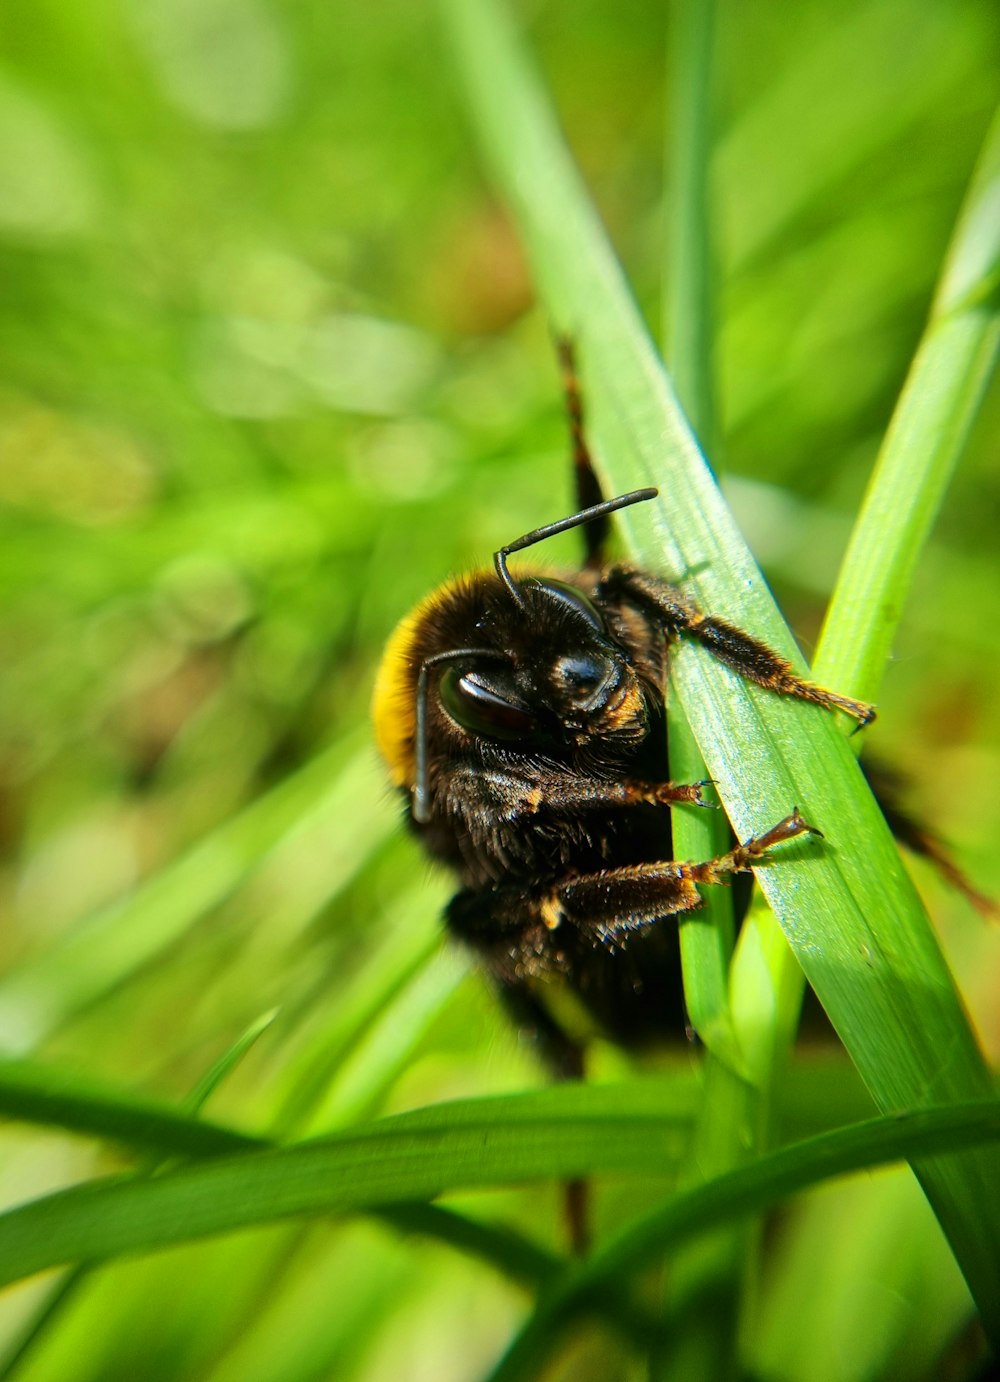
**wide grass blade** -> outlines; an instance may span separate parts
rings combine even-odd
[[[427,1200],[454,1190],[596,1174],[669,1174],[674,1171],[697,1092],[664,1110],[661,1087],[648,1083],[599,1089],[570,1085],[483,1100],[438,1105],[292,1148],[217,1159],[152,1178],[114,1177],[63,1191],[0,1215],[0,1284],[66,1261],[96,1260],[309,1212],[369,1212],[389,1205]]]
[[[657,1174],[675,1166],[686,1118],[663,1111],[657,1090],[561,1088],[428,1108],[302,1146],[211,1160],[152,1178],[111,1177],[44,1197],[0,1215],[0,1285],[54,1266],[152,1250],[206,1236],[307,1214],[370,1212],[455,1191],[593,1174]],[[787,1147],[763,1161],[680,1196],[595,1257],[585,1277],[574,1276],[568,1299],[584,1295],[593,1283],[632,1267],[666,1244],[761,1207],[826,1176],[907,1156],[1000,1139],[1000,1106],[994,1101],[878,1120]]]

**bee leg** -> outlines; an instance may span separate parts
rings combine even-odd
[[[448,929],[472,948],[497,983],[504,1003],[517,1022],[533,1031],[547,1064],[558,1080],[583,1077],[584,1048],[566,1032],[539,997],[532,981],[547,975],[564,974],[572,985],[582,957],[597,948],[613,952],[626,945],[629,934],[702,906],[697,883],[721,883],[767,859],[770,848],[805,833],[815,833],[796,810],[770,829],[714,860],[697,863],[671,861],[647,863],[552,881],[465,889],[454,897],[445,913]],[[574,1252],[584,1252],[588,1241],[587,1185],[581,1179],[566,1183],[566,1216]]]
[[[449,811],[466,819],[470,833],[474,830],[485,797],[489,805],[509,825],[517,825],[543,813],[552,816],[570,816],[619,808],[626,809],[639,804],[664,805],[681,803],[712,809],[714,805],[702,796],[703,789],[712,783],[707,779],[692,783],[630,779],[610,781],[565,773],[551,775],[541,788],[536,777],[523,777],[499,768],[478,769],[455,769],[448,790]]]
[[[566,411],[572,447],[577,508],[583,510],[601,503],[605,497],[595,470],[585,434],[583,407],[578,375],[576,371],[574,346],[570,336],[558,335],[555,341],[562,377]],[[609,516],[605,515],[585,525],[582,530],[585,547],[584,566],[593,567],[601,565],[604,558],[604,550],[610,530]]]
[[[551,1042],[553,1068],[573,1077],[579,1059],[568,1037],[539,1006],[526,1007],[528,983],[541,975],[572,974],[581,936],[614,949],[633,932],[647,928],[659,920],[697,909],[703,903],[696,884],[725,884],[732,875],[746,872],[769,859],[771,848],[804,834],[820,835],[796,809],[777,824],[717,858],[701,862],[664,861],[644,863],[536,882],[465,889],[453,898],[446,911],[446,924],[455,937],[471,947],[505,991],[507,1004],[519,1002],[544,1042]]]
[[[509,1005],[513,995],[539,977],[565,974],[571,980],[582,953],[599,944],[613,950],[626,941],[629,933],[647,928],[662,919],[701,907],[702,899],[694,883],[720,881],[729,857],[705,864],[650,863],[555,879],[545,884],[513,885],[462,891],[450,902],[445,921],[452,935],[469,946],[500,986]],[[572,1068],[574,1056],[558,1026],[535,1008],[530,1018],[552,1069]]]
[[[725,884],[733,874],[749,872],[754,866],[769,861],[771,848],[803,834],[821,834],[807,823],[797,809],[773,827],[715,859],[702,862],[669,861],[628,866],[562,880],[537,900],[538,914],[551,933],[555,945],[564,931],[613,951],[625,945],[631,933],[642,930],[660,920],[695,910],[703,903],[696,884]]]
[[[840,695],[799,676],[785,659],[746,632],[718,617],[701,614],[674,588],[643,572],[619,567],[602,584],[601,596],[620,596],[657,620],[668,634],[682,635],[692,638],[740,676],[778,694],[809,701],[829,709],[839,709],[857,720],[860,729],[876,718],[875,708],[870,704]]]

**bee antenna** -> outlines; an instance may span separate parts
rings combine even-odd
[[[505,654],[496,649],[468,647],[450,650],[429,656],[422,662],[417,680],[415,718],[415,781],[412,806],[412,817],[417,824],[425,824],[430,820],[429,799],[427,735],[427,709],[429,689],[429,669],[443,663],[484,658],[495,660],[506,660]]]
[[[629,506],[655,498],[659,491],[655,488],[644,488],[627,493],[591,506],[568,517],[535,529],[498,550],[494,555],[494,563],[497,574],[518,607],[523,609],[525,605],[524,596],[514,581],[507,567],[506,560],[510,554],[523,550],[552,536],[583,525]]]

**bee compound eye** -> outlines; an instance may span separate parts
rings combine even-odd
[[[569,693],[575,698],[589,698],[609,679],[609,670],[606,659],[599,658],[585,653],[575,653],[562,656],[556,664],[556,674]]]
[[[442,705],[454,721],[469,732],[492,738],[515,740],[531,736],[537,728],[537,722],[530,710],[509,700],[494,686],[489,686],[486,675],[472,671],[463,672],[457,667],[449,667],[441,677],[439,692]]]

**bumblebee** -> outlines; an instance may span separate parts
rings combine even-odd
[[[444,583],[403,620],[389,640],[376,680],[373,707],[376,738],[413,830],[431,855],[453,869],[461,887],[446,911],[447,928],[484,963],[517,1021],[535,1029],[553,1071],[564,1077],[582,1073],[582,1048],[553,1014],[552,981],[566,984],[606,1036],[629,1047],[685,1030],[676,919],[702,905],[698,885],[724,883],[767,859],[771,848],[804,834],[818,835],[795,808],[768,830],[703,863],[672,859],[670,807],[677,802],[704,807],[703,783],[674,783],[670,776],[666,735],[665,689],[670,648],[678,638],[693,639],[736,674],[773,692],[847,714],[863,727],[875,719],[874,707],[803,680],[783,658],[741,628],[701,611],[657,573],[606,558],[610,515],[656,496],[653,488],[603,499],[585,441],[580,397],[569,346],[561,347],[579,507],[571,516],[533,530],[494,553],[493,569]],[[580,570],[565,576],[509,568],[509,557],[569,529],[580,529],[586,550]]]

